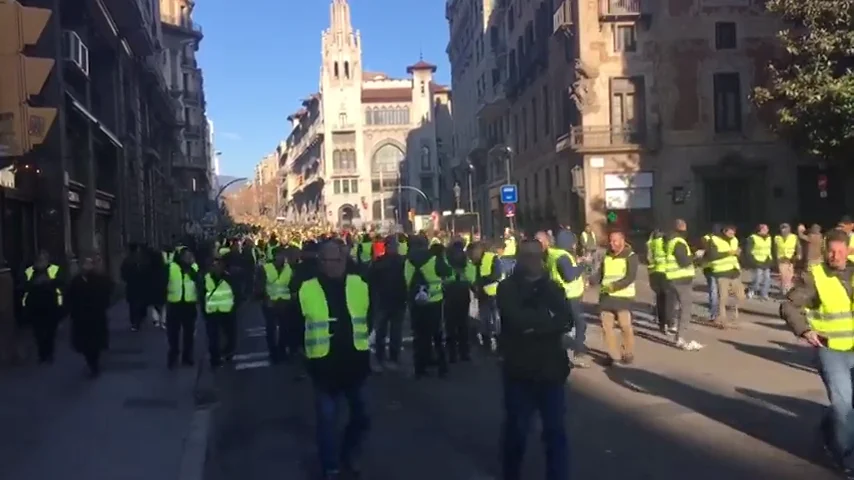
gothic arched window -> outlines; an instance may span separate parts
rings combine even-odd
[[[365,112],[365,123],[368,125],[372,125],[373,123],[372,113],[372,109],[368,108]]]
[[[334,76],[335,78],[339,78],[339,66],[338,62],[334,62],[334,66],[333,68],[334,72]]]
[[[407,107],[404,107],[403,112],[403,124],[409,124],[410,122],[410,113],[408,105]]]
[[[350,62],[346,61],[344,63],[344,72],[345,78],[349,79],[350,77],[350,72],[349,63]]]

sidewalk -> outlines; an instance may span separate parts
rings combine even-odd
[[[111,309],[111,328],[110,350],[103,359],[103,373],[99,379],[89,379],[83,358],[70,350],[67,321],[62,324],[58,340],[56,363],[51,366],[28,366],[0,371],[0,453],[1,477],[16,480],[78,479],[95,480],[177,480],[185,442],[195,408],[193,395],[197,374],[196,368],[185,368],[170,372],[165,368],[166,350],[165,332],[146,325],[142,332],[132,334],[128,327],[126,303],[121,302]],[[201,329],[197,346],[205,341]]]

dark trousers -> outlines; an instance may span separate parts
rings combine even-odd
[[[207,313],[205,316],[206,333],[208,341],[208,347],[211,365],[220,365],[223,356],[228,356],[234,353],[235,348],[236,324],[234,311],[225,313]],[[225,339],[224,346],[220,344],[221,337]]]
[[[339,391],[331,391],[315,388],[315,397],[317,448],[323,473],[330,473],[340,470],[342,459],[345,463],[356,463],[361,452],[362,441],[369,428],[370,424],[366,404],[363,385],[359,385]],[[341,399],[347,403],[349,410],[349,421],[343,432],[343,439],[339,431],[339,418]]]
[[[100,362],[101,350],[92,350],[85,353],[84,356],[87,365],[90,371],[94,375],[100,373]]]
[[[285,321],[285,310],[283,305],[279,304],[274,304],[271,306],[264,305],[263,311],[265,322],[265,332],[268,349],[271,360],[276,360],[287,354],[288,327]]]
[[[411,309],[414,355],[415,374],[425,374],[427,367],[430,363],[434,352],[439,372],[447,371],[447,361],[443,341],[443,334],[441,326],[442,320],[442,301],[420,305],[413,305]]]
[[[28,315],[30,320],[39,358],[40,362],[48,362],[54,360],[56,337],[59,321],[59,314],[55,312],[35,312]]]
[[[387,307],[379,306],[374,313],[374,323],[376,334],[375,345],[376,357],[381,363],[387,358],[394,362],[398,362],[402,341],[402,327],[405,310],[405,306],[395,307]]]
[[[444,305],[444,316],[447,344],[448,356],[451,362],[461,359],[466,360],[470,358],[469,302],[445,300]]]
[[[666,279],[662,273],[656,273],[654,272],[649,275],[650,281],[650,286],[655,295],[655,312],[659,327],[659,328],[664,329],[673,324],[672,320],[668,322],[667,298],[666,294],[667,290],[667,286]]]
[[[505,377],[503,381],[505,416],[502,432],[503,444],[503,480],[519,480],[523,479],[522,468],[527,445],[527,438],[533,422],[533,414],[539,411],[542,427],[542,439],[545,447],[546,467],[546,480],[569,480],[569,446],[564,422],[566,407],[564,382],[545,382],[516,380]]]
[[[129,314],[129,319],[132,327],[137,329],[141,327],[141,325],[147,314],[147,306],[145,302],[137,299],[132,300],[128,300]]]
[[[183,361],[192,363],[194,354],[194,342],[195,324],[197,313],[197,307],[196,303],[185,303],[171,303],[167,304],[167,336],[169,348],[168,351],[168,362],[173,365],[180,354]]]

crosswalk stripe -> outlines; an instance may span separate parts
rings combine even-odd
[[[259,330],[261,331],[252,331],[248,332],[247,336],[251,338],[263,337],[266,336],[266,332],[263,330]]]
[[[266,360],[261,360],[249,362],[244,362],[235,364],[235,370],[239,371],[241,370],[252,369],[256,368],[269,367],[271,363],[268,359],[264,359]]]
[[[263,332],[266,330],[266,327],[262,326],[258,327],[250,327],[245,329],[247,333],[260,332],[258,331]]]
[[[234,360],[238,362],[254,361],[261,359],[265,359],[269,357],[269,352],[251,352],[253,353],[239,354],[234,355]]]

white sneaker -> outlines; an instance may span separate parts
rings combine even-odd
[[[688,342],[683,339],[678,339],[676,343],[676,347],[682,350],[687,351],[697,351],[705,347],[703,345],[693,340]]]

